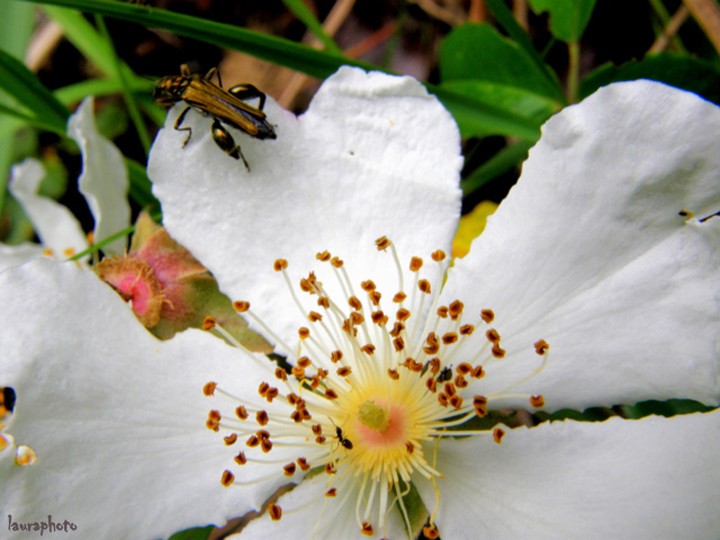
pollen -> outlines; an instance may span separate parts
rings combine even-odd
[[[493,391],[493,375],[518,357],[535,359],[541,354],[543,364],[530,373],[519,373],[514,380],[504,377],[500,388],[509,389],[531,380],[547,363],[549,346],[543,339],[527,344],[521,352],[505,350],[500,327],[489,327],[495,320],[495,312],[488,308],[480,309],[464,297],[442,305],[440,298],[451,262],[442,249],[429,254],[407,254],[403,260],[391,239],[382,236],[376,242],[379,260],[386,258],[389,270],[378,276],[353,276],[353,260],[344,261],[326,249],[317,252],[311,268],[301,269],[292,277],[288,260],[276,258],[273,268],[297,311],[298,324],[286,343],[280,336],[271,336],[289,354],[269,369],[270,378],[256,381],[257,392],[232,392],[232,381],[208,382],[203,388],[204,396],[230,406],[227,413],[212,409],[205,423],[212,431],[224,431],[223,444],[241,446],[244,450],[229,459],[230,468],[220,475],[224,487],[236,483],[234,469],[267,464],[260,477],[296,482],[324,471],[327,485],[320,494],[329,506],[352,495],[357,528],[366,536],[386,536],[388,512],[398,510],[408,530],[412,530],[407,502],[414,478],[421,477],[433,483],[443,475],[442,464],[437,464],[437,449],[444,439],[456,437],[484,437],[501,444],[507,427],[481,428],[471,420],[488,417],[492,410],[507,408],[505,401],[519,396],[506,390]],[[423,528],[426,538],[440,537],[434,521],[443,492],[438,488],[436,507],[427,509],[432,518]],[[272,333],[272,325],[258,319],[246,301],[236,301],[233,306]],[[540,394],[526,394],[526,408],[543,408],[546,399]],[[271,519],[278,520],[284,515],[280,506],[272,502],[266,509]],[[246,351],[236,344],[249,362],[267,362],[266,358]],[[347,482],[353,484],[353,492],[343,489]]]

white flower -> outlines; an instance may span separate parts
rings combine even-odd
[[[93,117],[93,98],[85,99],[68,121],[68,135],[76,141],[80,148],[83,159],[83,170],[78,180],[79,191],[84,195],[95,219],[94,241],[99,242],[129,226],[130,208],[127,199],[128,175],[119,150],[96,130]],[[88,249],[88,242],[79,222],[69,209],[52,199],[38,194],[40,183],[45,175],[44,167],[38,160],[28,159],[12,168],[9,190],[22,206],[32,222],[42,245],[26,243],[19,246],[0,245],[0,269],[49,253],[60,261]],[[103,250],[109,253],[122,253],[126,247],[122,238],[103,246]]]
[[[193,136],[172,129],[178,106],[153,147],[150,170],[169,231],[211,269],[224,289],[288,358],[292,371],[192,330],[161,343],[143,333],[119,298],[80,270],[37,263],[0,274],[0,329],[3,345],[0,382],[17,390],[17,405],[0,463],[0,506],[28,521],[51,512],[77,520],[79,531],[91,539],[110,529],[120,537],[151,537],[256,510],[275,493],[265,512],[240,534],[253,538],[407,537],[419,496],[443,538],[591,538],[716,537],[720,527],[720,454],[720,413],[597,423],[557,422],[530,428],[482,430],[456,423],[495,408],[575,408],[679,397],[718,404],[719,219],[708,217],[720,208],[719,162],[710,133],[720,133],[720,111],[692,95],[649,82],[614,85],[550,120],[524,168],[523,176],[466,257],[449,270],[446,257],[459,212],[457,131],[447,113],[412,80],[343,69],[324,84],[306,115],[296,119],[268,102],[267,111],[279,138],[263,142],[236,134],[251,170],[224,154],[210,138],[208,118],[187,115]],[[27,444],[38,457],[33,465],[18,466],[13,451]],[[89,312],[72,308],[91,299],[100,307]]]

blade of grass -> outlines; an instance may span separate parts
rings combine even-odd
[[[334,41],[327,33],[319,21],[302,0],[282,0],[285,5],[299,20],[303,22],[306,26],[324,46],[327,51],[338,55],[342,55],[342,51]]]
[[[0,50],[0,87],[10,95],[27,110],[33,112],[35,119],[44,124],[52,126],[52,130],[64,133],[69,112],[55,97],[55,96],[40,83],[36,76],[27,69],[24,64],[12,56]]]
[[[128,20],[151,27],[165,29],[184,36],[193,38],[223,47],[242,51],[277,64],[320,78],[325,78],[344,65],[352,65],[368,70],[387,71],[367,63],[304,46],[285,39],[221,23],[214,22],[150,7],[130,4],[113,0],[36,0],[36,3],[65,6]],[[537,139],[537,127],[525,119],[475,101],[470,97],[447,90],[440,91],[437,87],[426,85],[429,90],[437,95],[450,110],[462,110],[465,115],[480,115],[485,122],[489,119],[498,124],[498,133],[528,139]],[[560,99],[564,102],[564,97],[559,89]]]
[[[129,88],[129,78],[126,72],[126,67],[117,55],[113,46],[112,39],[102,16],[96,15],[96,22],[101,35],[111,52],[113,73],[120,83],[122,94],[131,120],[134,126],[146,156],[149,154],[151,142],[133,95]]]

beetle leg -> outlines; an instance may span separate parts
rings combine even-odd
[[[239,84],[228,89],[228,92],[240,99],[244,101],[251,99],[257,98],[259,101],[257,108],[263,110],[267,96],[253,85],[249,84]]]
[[[219,70],[218,71],[217,67],[212,67],[207,73],[204,78],[207,80],[211,81],[213,77],[217,77],[219,87],[222,88],[222,82]]]
[[[242,160],[249,173],[250,167],[241,150],[240,146],[236,144],[232,136],[228,131],[221,123],[218,119],[214,119],[212,124],[211,131],[212,137],[216,144],[231,157]]]
[[[187,131],[188,133],[187,137],[182,146],[184,148],[189,141],[192,135],[192,130],[189,126],[187,127],[180,127],[187,113],[191,107],[186,107],[179,115],[176,120],[174,125],[174,129],[178,131]]]

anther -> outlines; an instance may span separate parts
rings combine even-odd
[[[256,447],[260,444],[260,438],[255,434],[251,434],[246,441],[246,445],[251,448]]]
[[[207,382],[203,387],[203,394],[206,396],[213,396],[216,388],[217,387],[217,383],[213,382]]]
[[[371,280],[366,280],[361,282],[361,288],[368,293],[375,290],[376,288],[376,284]]]
[[[296,364],[300,367],[304,369],[308,368],[311,364],[311,360],[307,356],[303,356],[299,358],[298,358]]]
[[[500,342],[500,336],[496,329],[490,329],[486,331],[486,336],[489,342],[496,344]]]
[[[275,369],[275,374],[276,378],[280,380],[285,381],[287,380],[287,372],[283,369],[279,367]]]
[[[401,321],[403,322],[410,318],[411,314],[412,313],[408,310],[404,308],[400,308],[396,313],[396,319],[397,321]]]
[[[330,356],[330,360],[334,363],[338,362],[342,359],[343,355],[342,351],[338,350],[336,350],[332,352]]]
[[[336,497],[337,493],[337,489],[335,488],[330,488],[325,494],[326,497]]]
[[[417,272],[422,268],[423,264],[423,259],[415,256],[411,258],[409,267],[410,271],[415,272]]]
[[[487,415],[487,404],[488,402],[486,397],[482,396],[474,396],[473,401],[473,405],[475,413],[481,418]]]
[[[293,462],[289,463],[283,467],[284,473],[285,476],[290,477],[295,473],[296,469],[296,464]]]
[[[240,313],[243,313],[249,310],[251,304],[247,301],[235,301],[234,303],[233,301],[233,306],[236,311]]]
[[[446,306],[440,306],[437,310],[436,312],[439,318],[447,318],[449,313],[449,308]]]
[[[233,445],[237,441],[238,435],[235,433],[233,433],[229,435],[222,438],[227,446]]]
[[[373,344],[367,344],[361,347],[361,351],[368,355],[373,355],[376,349],[375,345]]]
[[[494,429],[493,430],[493,437],[494,441],[498,444],[500,444],[505,434],[504,430],[500,428],[496,428]]]
[[[341,268],[344,264],[343,260],[336,256],[331,258],[330,262],[333,267],[337,268]]]
[[[310,470],[311,466],[304,457],[299,457],[296,461],[298,465],[303,472],[308,472],[306,471]]]
[[[267,412],[263,410],[261,410],[256,413],[256,419],[257,423],[261,426],[266,426],[269,421],[269,416]]]
[[[391,244],[390,240],[387,237],[383,236],[374,241],[378,250],[379,251],[383,251],[388,248]]]
[[[388,320],[388,318],[381,309],[377,311],[371,313],[371,318],[372,322],[380,326],[382,326],[386,324]]]
[[[362,304],[360,300],[355,296],[350,296],[348,299],[348,303],[354,310],[358,311],[362,309]]]
[[[219,431],[219,425],[221,418],[219,411],[215,410],[210,410],[206,422],[206,427],[214,431]]]
[[[258,391],[259,395],[264,397],[267,393],[270,388],[270,385],[266,382],[261,382],[261,383],[258,388]]]
[[[438,528],[432,523],[424,526],[423,529],[423,535],[429,540],[437,540],[440,536]]]
[[[324,394],[327,399],[334,400],[338,398],[339,397],[337,393],[334,389],[330,388],[326,389]]]
[[[459,338],[458,334],[454,332],[449,332],[445,334],[441,337],[443,344],[448,345],[453,344],[457,342]]]
[[[323,251],[316,254],[316,259],[322,262],[326,262],[331,259],[331,254],[327,251]]]
[[[240,405],[235,409],[235,413],[238,419],[243,420],[247,419],[249,415],[244,405]]]
[[[500,359],[505,357],[506,353],[506,351],[497,344],[494,344],[491,350],[493,357]]]
[[[278,521],[281,519],[282,515],[282,510],[280,506],[273,503],[271,503],[268,507],[268,513],[270,517],[273,521]]]
[[[346,377],[350,375],[352,371],[350,367],[348,366],[344,366],[342,367],[337,369],[337,374],[342,377]]]
[[[284,270],[288,267],[288,261],[284,259],[278,259],[274,262],[273,267],[273,269],[277,272]]]
[[[494,320],[495,316],[493,310],[489,309],[483,309],[481,312],[481,317],[484,322],[488,324],[489,324]]]
[[[308,328],[304,327],[300,327],[298,330],[298,334],[300,339],[303,340],[307,339],[310,335],[310,331]]]
[[[399,378],[399,372],[395,369],[388,369],[387,372],[389,377],[393,380],[398,380]]]
[[[431,258],[436,262],[440,262],[444,260],[446,257],[446,255],[444,251],[440,249],[437,250],[431,254]]]
[[[483,367],[479,365],[473,369],[472,376],[473,378],[480,379],[484,377],[485,376],[485,372]]]
[[[335,463],[329,462],[327,464],[326,462],[324,469],[326,474],[336,474],[336,471],[334,464]]]
[[[462,314],[464,307],[464,303],[459,300],[455,300],[448,306],[451,319],[456,320]]]
[[[234,458],[234,461],[239,465],[243,465],[247,463],[247,459],[244,453],[245,452],[240,451]]]
[[[408,454],[413,454],[414,452],[415,447],[414,447],[413,443],[408,441],[405,445]]]
[[[471,324],[465,324],[460,327],[459,331],[461,335],[470,335],[474,332],[475,328],[475,326]]]
[[[329,309],[330,305],[330,301],[328,297],[323,296],[319,296],[317,300],[317,305],[324,308],[325,309]]]
[[[222,472],[221,479],[221,484],[225,487],[231,486],[234,481],[234,476],[230,471],[226,470]]]
[[[548,351],[550,347],[548,343],[543,339],[540,340],[534,343],[535,350],[538,355],[543,355]]]
[[[401,291],[397,293],[394,296],[392,301],[395,303],[402,303],[407,297],[406,293],[405,293]]]
[[[212,329],[216,326],[216,321],[215,317],[211,316],[207,316],[203,319],[202,328],[202,329],[208,331]]]
[[[374,532],[372,525],[368,522],[363,521],[361,525],[361,533],[366,536],[373,536]]]
[[[405,346],[405,343],[402,337],[399,336],[393,339],[393,345],[397,353],[403,350]]]
[[[322,320],[322,314],[319,313],[314,311],[310,311],[308,314],[308,320],[310,320],[310,322],[317,322]]]
[[[541,394],[536,396],[531,396],[529,401],[531,405],[535,408],[541,408],[543,407],[545,403],[544,398]]]

